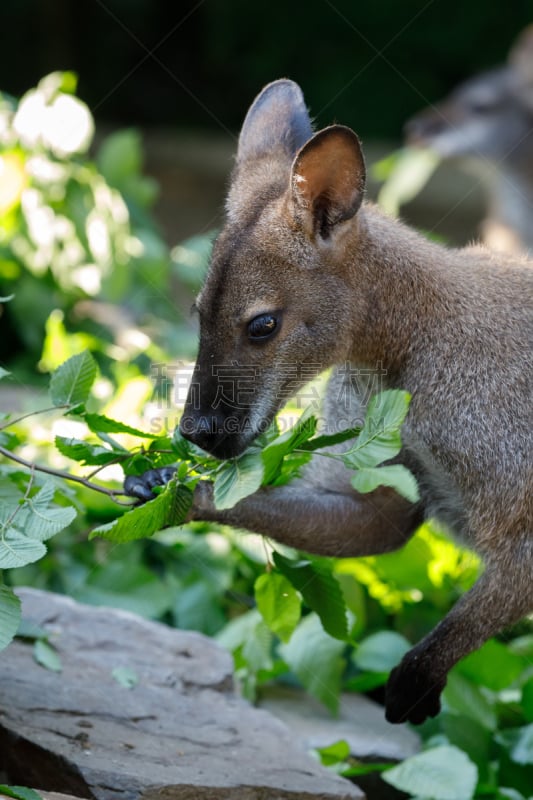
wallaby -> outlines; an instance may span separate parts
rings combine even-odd
[[[413,117],[404,127],[408,144],[432,148],[445,159],[460,159],[471,165],[487,187],[488,201],[488,218],[482,223],[481,236],[485,244],[496,250],[516,253],[533,250],[533,25],[523,31],[511,49],[507,64],[483,73],[462,84],[446,99]]]
[[[409,652],[391,674],[386,691],[386,715],[389,720],[419,723],[438,712],[448,670],[462,657],[533,609],[533,462],[532,419],[533,272],[526,262],[496,255],[482,248],[446,249],[384,215],[375,205],[363,204],[365,168],[359,140],[350,129],[336,124],[314,134],[300,88],[288,79],[269,84],[252,104],[240,134],[236,165],[227,201],[227,221],[215,244],[208,276],[196,303],[200,319],[199,353],[180,427],[185,437],[222,460],[240,455],[311,372],[333,367],[324,402],[325,428],[332,432],[361,417],[361,386],[353,377],[361,365],[367,374],[381,364],[385,387],[409,390],[413,398],[403,430],[402,460],[418,477],[423,501],[414,506],[386,487],[361,495],[351,487],[349,470],[331,459],[315,457],[301,478],[285,486],[263,488],[228,510],[216,510],[209,481],[197,484],[190,519],[221,522],[261,533],[305,551],[339,557],[378,554],[401,547],[425,517],[435,517],[484,558],[485,571],[474,586],[430,634]],[[219,365],[244,366],[255,375],[252,389],[236,404],[219,399]],[[143,500],[150,496],[150,486],[168,480],[168,469],[129,479],[125,490]],[[298,380],[295,365],[305,365]]]

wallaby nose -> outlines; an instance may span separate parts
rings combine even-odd
[[[432,112],[431,114],[419,114],[408,120],[404,127],[404,134],[406,139],[409,144],[420,145],[429,144],[432,138],[438,135],[445,127],[445,122],[436,113]]]
[[[194,444],[217,458],[226,459],[240,454],[244,448],[241,441],[240,430],[241,425],[240,420],[235,417],[212,412],[206,413],[185,411],[181,419],[179,428],[182,436]]]
[[[180,431],[184,438],[201,448],[210,452],[215,442],[224,432],[224,420],[212,412],[207,414],[197,413],[189,413],[185,412],[182,417],[180,423]]]

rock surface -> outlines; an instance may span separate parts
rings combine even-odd
[[[363,797],[356,787],[321,768],[294,739],[288,728],[265,711],[253,708],[234,694],[231,657],[212,641],[196,633],[174,630],[121,611],[84,606],[64,597],[29,589],[17,590],[23,602],[23,616],[44,627],[62,659],[62,673],[53,672],[38,665],[33,658],[31,644],[16,640],[0,658],[0,766],[11,782],[98,800],[343,800]],[[118,667],[133,670],[139,681],[132,689],[125,688],[111,675]]]
[[[301,742],[306,749],[324,747],[342,739],[349,744],[352,756],[366,762],[401,761],[417,753],[420,748],[420,740],[416,733],[404,725],[392,725],[385,720],[383,707],[363,696],[354,694],[343,694],[340,703],[339,715],[333,718],[324,707],[304,692],[295,688],[275,686],[266,690],[262,695],[259,705],[285,723]]]

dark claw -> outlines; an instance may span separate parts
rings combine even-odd
[[[143,502],[153,499],[155,495],[152,490],[153,486],[164,485],[169,482],[174,475],[176,471],[174,467],[163,467],[161,468],[149,470],[140,476],[135,476],[131,475],[126,477],[124,483],[124,490],[127,495],[135,498]]]

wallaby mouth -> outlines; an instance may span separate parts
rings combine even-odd
[[[256,438],[257,434],[251,427],[249,418],[233,415],[188,413],[186,408],[180,422],[180,432],[183,437],[218,459],[223,460],[236,457],[242,454],[251,442]]]

